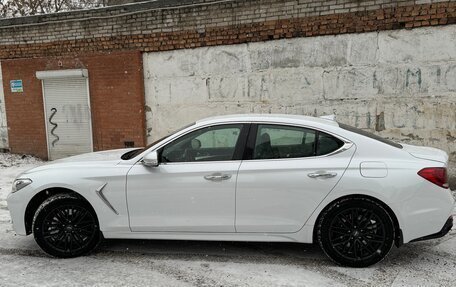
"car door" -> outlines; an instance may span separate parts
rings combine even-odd
[[[139,162],[132,167],[127,176],[127,196],[130,224],[131,230],[135,232],[160,231],[193,232],[234,232],[235,204],[235,185],[245,143],[249,125],[239,124],[224,124],[213,126],[203,127],[188,133],[174,140],[158,150],[159,163],[158,167],[148,167]]]
[[[252,125],[246,151],[252,151],[242,163],[239,171],[236,192],[236,232],[276,232],[285,233],[298,232],[319,204],[335,186],[348,166],[355,149],[353,144],[324,132],[313,129],[295,126],[268,124]]]

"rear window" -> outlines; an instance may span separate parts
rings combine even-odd
[[[346,130],[353,132],[372,139],[376,140],[394,147],[402,149],[403,148],[402,145],[399,144],[390,140],[386,139],[374,134],[361,129],[356,128],[345,124],[339,123],[339,127]]]
[[[318,140],[316,150],[316,154],[317,156],[324,155],[328,154],[337,150],[343,146],[344,144],[345,143],[341,140],[332,136],[322,132],[318,132]]]

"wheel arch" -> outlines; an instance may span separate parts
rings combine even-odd
[[[79,193],[71,189],[63,187],[51,187],[42,190],[33,196],[31,200],[29,201],[25,210],[24,217],[24,222],[27,236],[32,233],[33,218],[36,212],[40,205],[48,198],[57,194],[69,194],[74,195],[84,201],[95,211],[93,207],[89,201],[83,196]],[[96,212],[93,213],[96,215]]]
[[[399,247],[403,244],[403,240],[402,231],[397,217],[393,210],[383,201],[375,197],[363,194],[349,194],[351,195],[346,195],[335,199],[327,204],[320,212],[316,220],[316,224],[314,225],[312,237],[313,242],[316,242],[317,234],[318,223],[321,217],[326,211],[329,207],[338,201],[349,199],[358,199],[363,198],[368,199],[374,201],[382,206],[386,210],[388,214],[391,218],[393,222],[395,233],[395,237],[394,241],[396,246]]]

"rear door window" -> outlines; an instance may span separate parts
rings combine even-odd
[[[325,155],[334,152],[344,145],[343,141],[335,137],[320,131],[307,128],[291,126],[279,125],[259,124],[257,130],[255,144],[253,151],[252,159],[273,159],[296,158],[308,157]]]

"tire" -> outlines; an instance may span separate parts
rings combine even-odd
[[[371,199],[363,198],[347,198],[336,202],[330,205],[322,214],[317,224],[317,240],[320,246],[329,258],[340,265],[352,267],[366,267],[374,264],[384,259],[391,249],[394,243],[395,233],[393,221],[386,210],[379,204]]]
[[[32,228],[35,240],[40,247],[49,255],[62,258],[68,258],[75,257],[87,254],[95,249],[102,240],[102,235],[99,229],[99,224],[95,212],[89,203],[74,195],[68,194],[57,194],[49,198],[42,203],[37,210],[34,216]]]

